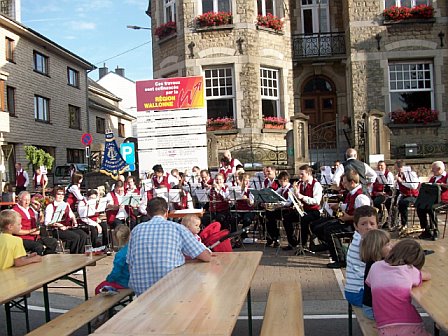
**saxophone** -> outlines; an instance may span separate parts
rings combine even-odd
[[[342,216],[343,218],[344,213],[342,209],[342,206],[343,202],[339,202],[337,210],[335,212],[335,218],[340,219]]]

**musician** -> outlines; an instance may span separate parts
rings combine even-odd
[[[140,194],[140,189],[137,185],[134,176],[130,175],[126,178],[125,187],[125,193],[126,195],[133,194]]]
[[[179,174],[179,181],[178,185],[175,186],[171,189],[180,189],[180,202],[172,202],[172,206],[174,210],[193,209],[194,207],[193,200],[191,194],[187,191],[188,185],[187,186],[185,180],[185,176],[186,175],[181,172]]]
[[[421,239],[427,239],[438,240],[438,224],[437,215],[434,209],[442,204],[434,204],[433,206],[427,209],[417,208],[417,212],[419,219],[421,228],[425,231],[418,237]],[[445,164],[441,161],[436,161],[432,163],[431,170],[433,175],[429,181],[431,183],[439,184],[441,188],[441,203],[448,203],[448,175],[445,169]],[[429,216],[430,222],[428,226],[428,220],[427,216]]]
[[[274,190],[276,190],[279,188],[279,184],[277,180],[276,179],[276,168],[271,166],[267,166],[265,172],[266,177],[265,178],[263,182],[263,187],[266,188],[270,188]]]
[[[79,172],[75,172],[71,177],[71,182],[67,188],[66,191],[64,198],[64,201],[68,203],[72,211],[75,211],[77,207],[78,202],[84,199],[84,197],[81,193],[80,187],[83,179],[83,175]]]
[[[354,215],[354,210],[359,207],[365,205],[371,205],[371,200],[361,186],[359,174],[353,169],[348,169],[342,179],[342,185],[348,192],[345,199],[345,203],[341,204],[342,216],[338,218],[323,219],[310,223],[311,230],[328,248],[333,261],[332,263],[327,264],[327,268],[338,268],[346,266],[345,254],[343,253],[341,241],[333,236],[337,234],[344,233],[350,233],[354,231],[353,221]],[[335,211],[339,205],[337,204],[332,204],[331,206]]]
[[[242,165],[242,164],[238,159],[232,158],[232,156],[229,150],[225,150],[227,151],[224,151],[223,155],[220,161],[220,165],[219,170],[220,173],[224,174],[226,180],[228,174],[234,174],[236,171],[236,166],[238,165]]]
[[[88,198],[83,200],[78,203],[78,213],[80,217],[80,221],[85,225],[88,233],[90,233],[92,244],[93,247],[106,246],[108,245],[107,224],[99,219],[99,213],[97,212],[89,215],[89,208],[88,201],[97,201],[98,197],[98,191],[94,189],[90,189],[85,196]],[[95,210],[97,206],[95,202]],[[101,236],[101,242],[99,237]]]
[[[372,186],[372,194],[371,192],[374,207],[381,211],[383,202],[385,205],[387,210],[390,211],[391,203],[392,188],[395,183],[394,177],[392,172],[387,169],[386,163],[381,159],[377,164],[378,173],[375,181]]]
[[[68,203],[63,201],[65,193],[64,187],[59,186],[54,188],[54,195],[55,199],[54,202],[48,205],[45,210],[45,226],[53,228],[53,237],[57,237],[66,243],[68,248],[72,254],[83,254],[85,249],[85,245],[87,241],[88,235],[78,227],[77,220]],[[60,206],[64,209],[64,213],[60,222],[51,223],[56,210]]]
[[[304,248],[308,241],[310,227],[309,227],[310,223],[320,218],[320,205],[322,198],[322,193],[323,189],[321,184],[312,176],[313,169],[307,164],[300,166],[299,169],[299,175],[300,181],[297,186],[294,186],[294,193],[297,199],[302,203],[305,214],[300,220],[301,230],[301,243]],[[284,222],[285,231],[293,233],[294,229],[293,224]]]
[[[419,193],[419,189],[420,183],[416,182],[418,178],[416,173],[412,171],[405,171],[405,162],[402,160],[397,160],[395,164],[395,168],[398,173],[396,176],[396,180],[397,188],[399,192],[398,201],[398,211],[400,215],[401,219],[401,226],[405,228],[407,227],[408,217],[408,208],[411,203],[414,204]]]
[[[135,217],[132,210],[131,212],[129,206],[122,205],[122,200],[125,195],[124,188],[124,183],[121,181],[117,181],[114,190],[108,193],[106,196],[108,203],[106,207],[106,213],[107,223],[113,230],[117,226],[122,224],[126,225],[129,220],[132,228],[136,225]]]
[[[333,183],[340,187],[341,178],[345,171],[350,168],[354,170],[359,174],[360,182],[364,187],[376,180],[377,175],[375,171],[367,164],[361,161],[357,160],[357,152],[354,148],[349,148],[346,152],[346,160],[336,168],[333,178]]]
[[[46,175],[47,174],[42,174],[40,167],[37,167],[35,170],[34,177],[33,175],[34,190],[37,192],[43,191],[42,192],[45,197],[45,189],[48,183],[48,179]]]
[[[218,173],[214,179],[214,183],[212,187],[209,192],[209,201],[210,199],[209,208],[210,214],[212,218],[220,223],[222,228],[231,230],[230,224],[231,218],[229,202],[229,191],[227,185],[225,185],[225,179],[223,173]]]
[[[163,167],[159,164],[155,164],[157,165],[154,165],[152,169],[153,169],[154,173],[152,177],[153,188],[161,188],[165,187],[169,190],[172,186],[176,185],[180,182],[175,177],[168,173],[165,173]]]
[[[200,182],[203,190],[204,189],[210,189],[212,186],[214,182],[210,175],[209,171],[206,169],[204,169],[200,171]]]
[[[234,222],[241,221],[243,227],[249,226],[252,222],[255,216],[254,207],[254,197],[252,193],[251,194],[249,189],[250,181],[250,176],[247,172],[239,175],[239,180],[240,182],[242,199],[236,201],[235,207],[236,211],[236,217]],[[241,236],[242,241],[247,237],[247,233],[245,231]],[[231,231],[236,231],[237,229],[235,226]]]
[[[289,192],[292,187],[289,181],[290,177],[289,173],[285,171],[281,171],[278,176],[279,187],[275,192],[287,200],[278,205],[282,206],[272,211],[266,211],[266,227],[268,235],[266,245],[267,246],[279,247],[279,230],[277,226],[277,220],[282,220],[285,225],[285,223],[296,222],[300,220],[299,214],[294,210],[292,208],[292,201],[290,198]],[[294,237],[293,232],[287,231],[288,246],[282,248],[285,250],[293,250],[297,245],[297,239]]]

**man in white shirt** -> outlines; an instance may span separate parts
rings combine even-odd
[[[354,170],[358,173],[360,181],[364,188],[368,185],[376,180],[377,176],[376,172],[367,164],[358,160],[357,159],[357,153],[355,149],[349,148],[346,152],[346,158],[348,159],[337,167],[333,177],[333,183],[340,187],[340,181],[342,176],[347,169],[350,168]]]
[[[21,191],[22,191],[26,190],[29,183],[29,177],[27,172],[22,167],[21,163],[17,163],[15,164],[16,174],[16,189],[15,191],[17,196]]]

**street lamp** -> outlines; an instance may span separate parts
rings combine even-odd
[[[127,28],[137,30],[143,29],[147,30],[151,30],[152,29],[148,27],[144,27],[132,25],[127,25]]]

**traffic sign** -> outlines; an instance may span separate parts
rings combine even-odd
[[[84,146],[90,146],[90,143],[91,145],[93,139],[91,134],[89,133],[84,133],[81,138],[81,141]]]
[[[123,158],[129,166],[130,165],[135,163],[135,144],[130,142],[131,143],[122,143],[120,146],[120,152]]]

